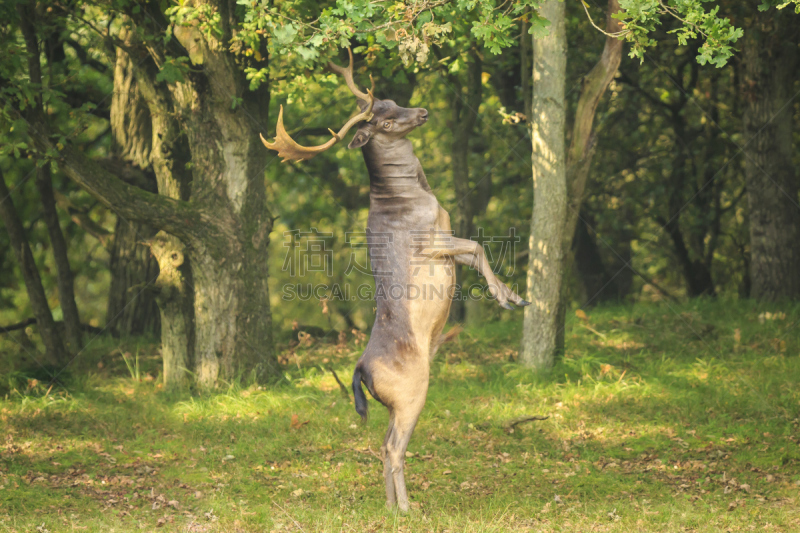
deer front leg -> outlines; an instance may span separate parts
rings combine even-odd
[[[442,244],[427,245],[421,250],[424,255],[433,258],[451,257],[458,264],[469,266],[477,269],[486,280],[491,294],[503,308],[511,310],[515,308],[510,303],[523,306],[531,305],[497,279],[485,255],[483,248],[477,242],[465,239],[457,238],[448,235],[446,239],[441,239]]]

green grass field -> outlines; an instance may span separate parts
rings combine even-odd
[[[342,346],[323,344],[283,351],[286,380],[272,388],[236,385],[212,394],[166,393],[159,384],[156,345],[144,342],[118,346],[112,338],[95,340],[64,376],[63,385],[49,389],[23,372],[8,373],[0,406],[0,532],[121,531],[255,532],[274,531],[437,532],[522,531],[800,531],[800,307],[699,301],[686,304],[655,304],[593,310],[588,317],[568,316],[567,355],[548,375],[537,375],[515,363],[522,315],[508,313],[508,321],[464,331],[457,341],[444,347],[435,361],[427,405],[409,447],[406,474],[413,509],[407,517],[385,510],[379,450],[387,422],[385,408],[370,400],[371,419],[365,428],[327,369],[331,366],[347,384],[365,339]],[[521,424],[509,433],[508,422],[526,415],[546,415],[549,419]],[[134,379],[137,352],[140,379]]]

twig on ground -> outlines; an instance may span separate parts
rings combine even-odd
[[[335,371],[332,366],[329,366],[328,369],[332,374],[340,388],[343,397],[348,400],[350,399],[348,390]]]
[[[584,324],[580,324],[581,326],[595,334],[605,340],[606,339],[606,335],[598,331],[591,327]]]
[[[540,421],[545,420],[549,418],[549,416],[543,416],[538,415],[534,416],[527,416],[518,418],[511,421],[504,427],[505,431],[510,434],[514,433],[516,426],[525,423],[533,421]]]
[[[383,462],[383,460],[378,454],[371,450],[371,447],[368,446],[367,450],[375,457],[380,461]]]
[[[280,510],[284,512],[288,518],[292,520],[296,527],[305,533],[305,529],[279,504],[275,501],[273,501],[273,505],[274,503]]]

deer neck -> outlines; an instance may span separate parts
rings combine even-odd
[[[413,146],[410,140],[404,138],[395,140],[385,141],[375,137],[363,147],[362,151],[367,167],[370,179],[371,194],[383,195],[409,188],[419,186],[420,163],[413,151]]]

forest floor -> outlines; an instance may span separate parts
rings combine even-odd
[[[752,302],[695,302],[684,304],[652,304],[598,309],[568,316],[567,355],[547,375],[537,375],[515,363],[522,315],[508,313],[509,320],[469,329],[441,351],[433,365],[429,398],[407,453],[406,476],[413,509],[406,517],[385,509],[381,464],[377,456],[387,422],[386,410],[372,399],[369,424],[364,428],[328,368],[348,383],[365,338],[339,345],[321,343],[284,351],[285,381],[272,388],[236,386],[206,394],[164,392],[157,378],[157,349],[152,343],[101,339],[92,343],[53,389],[18,372],[8,376],[0,411],[0,532],[127,531],[237,532],[304,531],[498,532],[503,531],[800,531],[800,307],[760,306]],[[550,418],[518,425],[510,432],[508,422],[530,414]]]

